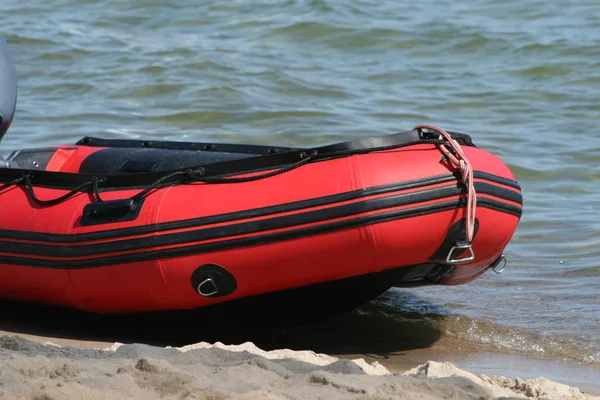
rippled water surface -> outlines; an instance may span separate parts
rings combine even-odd
[[[76,141],[83,136],[312,145],[409,129],[415,124],[426,122],[472,134],[477,145],[492,151],[509,164],[523,188],[525,207],[521,225],[506,252],[510,266],[502,276],[491,273],[468,285],[394,291],[385,301],[400,310],[459,315],[466,322],[452,325],[453,333],[469,341],[490,342],[496,347],[562,356],[573,355],[581,362],[600,363],[600,130],[600,2],[589,0],[578,1],[486,0],[401,2],[389,0],[342,1],[40,0],[2,0],[0,7],[0,32],[12,46],[19,74],[19,100],[16,120],[2,143],[1,153],[7,155],[11,149]]]

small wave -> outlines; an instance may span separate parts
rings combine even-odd
[[[185,89],[185,85],[177,84],[160,84],[158,85],[151,85],[129,91],[123,90],[119,93],[119,97],[131,97],[136,98],[141,97],[162,96],[170,94],[178,93]]]
[[[600,277],[600,265],[593,265],[595,266],[590,266],[576,269],[569,271],[566,275],[573,278],[596,278]],[[600,259],[600,250],[599,251],[596,252],[596,259]],[[600,243],[596,247],[600,249]]]
[[[548,64],[542,65],[533,66],[513,71],[513,74],[518,76],[529,77],[538,79],[542,79],[550,77],[563,77],[570,74],[572,71],[572,67],[570,66],[558,64]]]
[[[141,67],[136,71],[139,73],[149,74],[152,75],[157,75],[165,72],[169,69],[168,68],[163,66],[157,65],[146,65]],[[123,59],[122,62],[125,62],[129,60]]]
[[[39,38],[28,36],[23,36],[15,34],[8,34],[5,38],[8,43],[12,46],[17,46],[21,45],[26,46],[53,46],[58,43],[47,38]]]
[[[347,92],[343,87],[324,84],[318,85],[288,77],[276,82],[276,85],[270,88],[273,92],[283,95],[302,96],[316,96],[320,98],[352,98],[351,93]]]
[[[476,33],[464,38],[453,45],[453,49],[458,50],[479,50],[483,47],[488,45],[494,42],[494,40],[483,35],[478,33]]]
[[[387,316],[390,321],[380,321],[382,330],[388,330],[387,325],[396,326],[410,321],[410,329],[425,329],[420,333],[430,337],[434,331],[438,337],[436,341],[442,346],[447,342],[473,351],[518,353],[536,357],[586,364],[600,364],[600,346],[595,338],[571,335],[558,335],[542,333],[517,327],[500,325],[490,321],[473,319],[460,313],[450,303],[445,306],[429,303],[407,293],[395,292],[386,294],[370,303],[369,307],[362,307],[363,312]],[[413,332],[414,336],[419,336],[419,332]]]
[[[196,124],[200,122],[224,122],[231,121],[232,118],[235,118],[235,114],[215,111],[192,111],[190,112],[181,112],[166,114],[156,114],[148,117],[151,121],[157,122],[183,125],[190,124]]]
[[[75,83],[69,82],[53,82],[52,84],[44,85],[39,85],[36,90],[41,94],[46,95],[60,96],[67,95],[69,96],[85,94],[94,90],[95,86],[87,83],[79,82]]]
[[[344,27],[340,27],[330,24],[312,21],[303,21],[289,24],[285,26],[272,29],[264,34],[263,38],[272,38],[281,37],[295,40],[320,39],[336,35],[347,34],[351,34],[353,29]]]
[[[46,52],[36,57],[35,61],[45,62],[58,61],[69,61],[73,62],[79,59],[82,59],[86,57],[90,56],[94,53],[92,52],[80,49],[69,49],[67,50],[59,50],[50,52]]]

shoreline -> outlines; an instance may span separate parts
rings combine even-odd
[[[369,365],[374,363],[396,375],[401,376],[418,367],[429,366],[437,370],[450,367],[452,376],[468,371],[477,375],[502,376],[520,381],[542,377],[559,384],[574,387],[592,396],[600,396],[600,385],[591,382],[600,382],[600,367],[580,365],[573,362],[535,358],[508,351],[494,352],[448,336],[415,337],[411,332],[420,321],[407,320],[398,325],[381,326],[372,315],[345,315],[317,326],[305,326],[290,330],[251,332],[228,338],[218,333],[202,335],[190,325],[174,326],[154,335],[148,334],[153,325],[110,327],[104,330],[98,328],[107,326],[105,321],[92,319],[88,321],[69,311],[58,311],[55,315],[45,307],[4,303],[5,317],[0,323],[0,338],[13,337],[22,338],[33,343],[48,343],[85,352],[97,349],[110,349],[116,343],[143,343],[154,350],[193,345],[200,342],[214,343],[219,342],[237,345],[251,343],[266,351],[288,350],[292,356],[308,352],[327,355],[342,360],[362,359]],[[72,362],[82,362],[76,352]],[[421,335],[428,330],[419,329],[417,333]],[[19,358],[24,355],[17,352],[13,357]],[[499,390],[495,385],[500,384],[494,380],[492,387]],[[203,359],[197,359],[198,364],[203,364]],[[456,381],[453,388],[459,390]],[[567,398],[591,398],[584,396]]]
[[[177,398],[246,399],[315,398],[400,399],[418,397],[426,399],[446,398],[449,392],[459,397],[476,399],[507,398],[571,399],[578,400],[600,399],[595,392],[553,381],[543,374],[529,379],[512,376],[485,374],[480,371],[470,371],[448,361],[429,361],[414,363],[424,352],[414,352],[408,361],[405,354],[391,360],[373,360],[370,356],[348,354],[337,357],[308,350],[300,351],[285,349],[265,351],[248,342],[237,345],[201,342],[181,347],[160,347],[146,345],[85,341],[6,332],[0,331],[0,358],[3,362],[3,382],[0,395],[18,398],[28,397],[52,399],[59,397],[86,396],[97,398],[111,398],[117,393],[123,398]]]
[[[369,364],[378,363],[394,374],[402,374],[429,361],[445,363],[451,363],[457,367],[478,374],[483,374],[491,376],[519,377],[523,379],[532,379],[543,377],[555,382],[575,387],[590,395],[600,397],[600,367],[581,365],[571,362],[563,362],[556,360],[544,360],[511,353],[497,353],[486,351],[471,350],[459,353],[448,350],[438,345],[431,348],[410,350],[389,356],[381,356],[358,353],[354,354],[332,353],[328,355],[342,359],[363,359]],[[112,348],[117,342],[70,339],[0,330],[0,337],[7,336],[17,336],[32,341],[43,343],[50,343],[63,347],[72,347],[80,349],[99,349],[103,350]]]
[[[543,360],[517,354],[483,351],[474,351],[462,353],[443,351],[434,348],[430,349],[411,350],[401,355],[384,360],[380,358],[362,354],[339,354],[334,356],[347,359],[362,358],[369,363],[377,361],[392,372],[401,374],[415,367],[428,361],[432,361],[444,363],[451,363],[458,368],[477,374],[492,376],[518,377],[522,379],[535,379],[539,377],[543,377],[552,381],[578,388],[586,393],[600,398],[600,367],[589,366],[555,360]]]

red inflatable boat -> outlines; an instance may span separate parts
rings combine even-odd
[[[227,309],[252,318],[270,313],[296,320],[345,311],[378,296],[393,286],[467,283],[503,261],[502,253],[515,231],[523,209],[520,188],[508,167],[495,156],[474,146],[469,136],[430,126],[419,126],[409,132],[306,149],[249,145],[120,140],[85,138],[73,145],[15,151],[5,160],[0,160],[0,298],[57,305],[104,314],[119,314],[196,309],[205,311],[213,324]],[[0,140],[11,125],[17,97],[16,72],[7,43],[0,37]]]
[[[433,284],[452,285],[468,283],[502,261],[502,253],[516,229],[522,210],[522,195],[513,175],[500,159],[474,145],[469,136],[422,125],[409,132],[306,149],[215,143],[194,143],[84,138],[74,145],[13,151],[0,170],[0,294],[2,298],[60,305],[105,314],[194,309],[270,293],[297,293],[295,301],[310,303],[318,291],[320,307],[341,303],[351,308],[395,286]]]

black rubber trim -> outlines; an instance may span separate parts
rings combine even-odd
[[[10,230],[0,230],[0,238],[36,241],[43,241],[57,243],[68,243],[108,239],[145,234],[212,224],[228,222],[252,218],[258,218],[270,215],[301,210],[307,208],[331,205],[338,202],[354,200],[359,198],[403,190],[413,189],[426,186],[440,184],[457,180],[453,174],[447,174],[429,178],[367,188],[342,193],[288,203],[235,212],[156,224],[77,234],[52,234],[40,232],[33,232]]]
[[[13,253],[51,257],[75,257],[98,256],[109,253],[124,251],[135,251],[149,248],[171,246],[194,242],[214,240],[241,235],[253,234],[257,233],[326,221],[389,208],[442,199],[463,194],[463,190],[456,186],[444,186],[444,187],[378,198],[322,209],[252,221],[188,231],[153,236],[90,244],[66,246],[0,241],[0,253]]]
[[[84,137],[76,143],[76,145],[92,147],[123,148],[148,148],[174,150],[203,151],[208,151],[247,154],[264,155],[305,149],[277,146],[238,144],[199,142],[189,142],[140,140],[118,139],[107,139],[92,137]]]
[[[186,170],[202,168],[203,172],[202,178],[220,177],[281,168],[298,162],[310,155],[310,162],[315,162],[357,154],[362,151],[366,153],[387,147],[397,148],[410,145],[440,143],[435,134],[413,130],[412,131],[399,133],[385,136],[371,137],[309,149],[301,149],[272,154],[213,163],[178,169],[172,171],[146,172],[130,174],[106,175],[101,189],[131,187],[138,187],[152,184],[158,180],[173,172],[185,172]],[[82,185],[98,175],[91,174],[41,171],[34,171],[23,169],[2,169],[0,176],[0,181],[10,181],[24,175],[30,175],[30,180],[33,185],[39,185],[61,188]],[[469,135],[450,133],[459,141],[466,145],[472,145]],[[164,184],[181,184],[182,175],[173,174],[171,178],[162,182]]]
[[[523,198],[521,193],[510,190],[503,187],[487,183],[481,182],[474,182],[474,186],[476,194],[485,194],[497,197],[502,199],[511,201],[522,205]]]
[[[93,244],[66,246],[0,241],[0,253],[14,253],[52,257],[75,257],[98,256],[109,253],[124,251],[134,251],[157,247],[171,246],[194,242],[221,239],[234,236],[252,234],[302,225],[322,222],[328,220],[342,218],[383,209],[442,199],[463,194],[464,190],[455,186],[447,186],[438,188],[378,198],[322,209],[246,222],[236,223],[228,225],[147,237],[143,237]],[[501,189],[488,185],[495,190],[489,191],[502,198],[502,191],[511,192],[506,189]],[[487,192],[486,188],[480,188],[479,193],[492,194]]]
[[[465,190],[453,185],[415,192],[400,194],[333,207],[254,221],[238,223],[216,227],[156,236],[135,238],[96,244],[68,246],[59,246],[36,243],[27,243],[8,241],[0,241],[0,252],[25,254],[52,257],[80,257],[98,255],[121,251],[133,251],[147,248],[169,246],[192,242],[225,238],[231,236],[256,233],[270,230],[286,228],[304,224],[321,222],[326,220],[346,217],[362,213],[388,208],[441,199],[462,194]],[[509,190],[478,182],[476,186],[477,193],[486,194],[512,201],[515,193]],[[106,237],[101,237],[93,239],[106,239]]]
[[[107,139],[92,137],[84,137],[77,142],[76,145],[92,147],[107,147],[112,148],[116,147],[135,148],[149,148],[175,150],[208,151],[262,155],[293,151],[306,151],[311,149],[307,148],[241,144],[235,144],[208,142],[191,142],[139,140],[127,139]],[[409,131],[383,136],[370,137],[348,141],[326,146],[320,148],[324,151],[357,149],[369,147],[377,147],[382,145],[382,141],[393,144],[397,141],[399,136],[418,133],[415,131]],[[476,147],[473,143],[469,135],[457,132],[447,131],[462,145]],[[438,134],[434,133],[418,135],[424,139],[436,138]]]
[[[258,218],[281,213],[334,204],[338,202],[354,200],[364,197],[446,183],[447,182],[456,181],[457,177],[451,174],[422,179],[361,189],[338,194],[272,206],[210,216],[134,227],[100,231],[80,234],[56,234],[11,230],[0,230],[0,239],[26,240],[33,241],[59,243],[72,243],[88,241],[109,239],[146,234],[178,229],[184,229],[199,226],[240,220],[252,218]],[[520,194],[503,188],[499,192],[489,193],[495,196],[519,203],[523,202]],[[485,184],[477,181],[476,192],[478,187]],[[491,185],[487,185],[489,191],[494,190]]]
[[[474,171],[473,176],[474,178],[488,180],[492,182],[496,183],[515,188],[516,189],[521,190],[520,185],[516,182],[512,180],[481,171]]]
[[[415,207],[409,209],[393,210],[375,214],[359,216],[359,217],[280,232],[215,242],[141,252],[78,260],[52,260],[14,256],[0,255],[0,263],[7,264],[59,269],[81,269],[115,265],[206,253],[271,243],[327,233],[401,219],[437,213],[465,206],[466,202],[464,198],[444,202]],[[480,198],[478,206],[488,208],[519,217],[522,210],[517,206],[486,198]]]
[[[522,215],[522,210],[520,207],[512,206],[512,204],[509,210],[506,206],[506,203],[497,202],[493,200],[484,198],[480,198],[478,201],[478,206],[480,206],[500,212],[511,214],[520,218]]]
[[[13,253],[51,257],[62,257],[66,258],[79,257],[99,256],[105,254],[124,251],[135,251],[158,247],[172,246],[195,242],[222,239],[235,236],[253,234],[308,224],[318,223],[334,219],[350,217],[354,215],[429,201],[439,200],[463,194],[464,190],[455,186],[446,186],[438,188],[378,198],[322,209],[246,222],[236,223],[228,225],[147,237],[143,237],[91,244],[64,246],[0,241],[0,253]],[[494,187],[493,192],[499,197],[503,199],[501,191],[511,191]],[[478,192],[488,194],[483,187]]]

